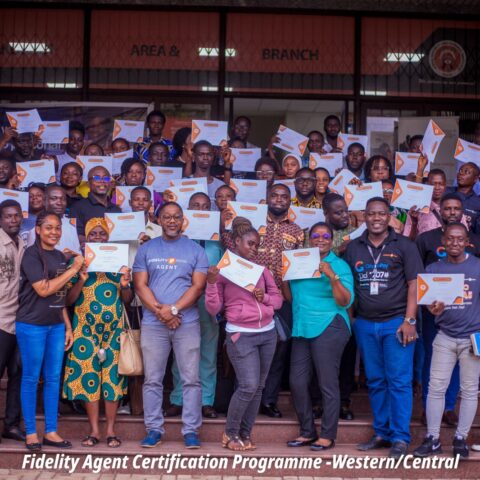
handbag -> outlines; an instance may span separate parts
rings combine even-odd
[[[275,327],[278,335],[279,341],[284,342],[288,341],[291,337],[292,336],[292,332],[290,327],[285,320],[279,313],[275,313],[274,316]]]
[[[118,365],[118,370],[119,374],[127,376],[136,376],[143,375],[143,360],[140,339],[140,329],[132,329],[125,307],[123,308],[122,321],[123,329],[120,335],[120,351]]]

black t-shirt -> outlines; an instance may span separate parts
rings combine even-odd
[[[41,255],[36,245],[34,245],[26,249],[21,265],[19,293],[19,307],[16,318],[17,322],[39,325],[53,325],[63,322],[62,309],[65,307],[66,285],[62,290],[47,297],[40,297],[31,285],[45,278],[43,265]],[[58,250],[46,250],[42,249],[42,253],[46,261],[48,268],[48,280],[55,278],[66,271],[66,259],[63,253]]]
[[[388,236],[382,244],[378,247],[373,246],[368,239],[368,231],[364,232],[360,237],[350,242],[343,259],[351,266],[355,283],[356,312],[359,316],[375,322],[382,322],[398,316],[404,316],[406,312],[408,287],[408,281],[417,279],[417,274],[423,272],[423,266],[418,251],[413,242],[401,235],[396,234],[390,227]],[[378,258],[378,262],[375,268],[375,262]],[[375,290],[378,290],[378,294],[374,294]]]
[[[441,242],[441,238],[443,234],[443,229],[441,227],[428,231],[421,234],[417,237],[416,242],[422,260],[425,267],[441,259],[446,258],[446,252]],[[469,245],[466,246],[466,252],[476,256],[480,256],[480,237],[469,231]]]

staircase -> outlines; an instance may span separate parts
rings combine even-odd
[[[480,462],[480,453],[471,452],[469,460],[459,462],[455,469],[442,468],[438,469],[427,468],[413,469],[379,463],[385,461],[387,450],[369,452],[368,457],[374,459],[370,469],[358,468],[348,468],[340,463],[346,456],[354,458],[359,462],[368,455],[356,451],[355,444],[367,440],[372,434],[370,408],[366,391],[362,390],[352,396],[352,408],[355,414],[355,421],[340,421],[336,448],[321,454],[312,452],[307,448],[287,448],[285,442],[298,436],[298,425],[293,410],[289,393],[282,393],[278,406],[284,414],[283,419],[271,419],[259,414],[252,436],[259,447],[253,452],[234,452],[221,448],[220,441],[225,421],[225,416],[212,420],[204,420],[201,432],[202,448],[198,450],[184,449],[180,418],[166,419],[166,434],[161,445],[153,449],[141,449],[138,444],[145,434],[142,417],[118,416],[116,434],[124,441],[119,449],[108,448],[103,440],[97,447],[89,448],[80,446],[80,439],[89,433],[87,417],[77,415],[61,415],[59,419],[59,433],[74,443],[74,448],[65,452],[46,447],[41,451],[57,461],[54,470],[68,472],[70,466],[65,463],[65,457],[78,462],[74,472],[114,473],[206,475],[207,478],[229,475],[261,477],[268,476],[375,478],[436,478],[479,478]],[[0,469],[22,469],[22,463],[30,459],[42,460],[43,456],[28,457],[23,445],[14,441],[4,440],[0,445]],[[416,399],[411,427],[413,447],[417,446],[425,436],[426,428],[420,423],[421,403]],[[451,442],[454,432],[454,428],[443,426],[441,437],[444,454],[437,458],[451,459]],[[480,424],[476,419],[468,442],[480,442]],[[3,381],[0,390],[0,413],[4,412],[5,393]],[[171,472],[167,471],[167,463],[173,458],[179,462]],[[46,470],[45,464],[26,464],[36,470]],[[38,415],[40,434],[43,427],[43,416]],[[193,468],[183,469],[180,460],[188,467],[188,461]]]

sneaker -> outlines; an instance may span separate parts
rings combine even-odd
[[[188,433],[184,435],[184,443],[186,448],[189,449],[196,449],[200,448],[201,444],[200,440],[197,433],[191,432],[193,433]]]
[[[391,458],[398,459],[407,454],[408,449],[408,445],[406,442],[402,441],[393,441],[390,449],[389,456]]]
[[[117,411],[117,414],[122,415],[131,415],[131,409],[129,404],[125,404],[125,405],[120,406]]]
[[[453,454],[455,458],[458,454],[461,458],[467,459],[469,455],[469,450],[466,441],[463,437],[458,437],[456,435],[453,441]]]
[[[438,438],[434,439],[432,435],[425,437],[422,444],[416,449],[413,453],[415,457],[426,457],[442,453],[441,443],[440,443]]]
[[[141,443],[141,447],[148,448],[152,448],[156,446],[161,443],[162,434],[158,431],[157,431],[152,430],[147,432],[147,436],[143,439]]]

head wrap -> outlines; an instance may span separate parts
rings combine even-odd
[[[88,237],[89,233],[95,228],[99,226],[103,229],[109,234],[109,230],[106,222],[104,218],[96,217],[98,218],[92,218],[86,223],[85,228],[85,236]]]
[[[294,158],[298,163],[300,169],[302,166],[302,160],[299,156],[292,153],[288,153],[283,159],[282,161],[282,165],[283,167],[286,160],[286,159],[290,158]]]

